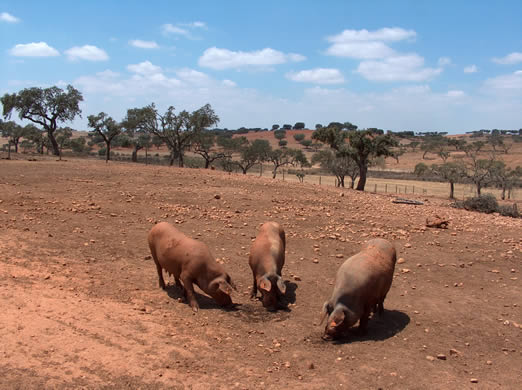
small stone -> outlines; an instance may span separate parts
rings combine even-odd
[[[403,246],[406,248],[410,248],[413,246],[409,243],[407,243]]]
[[[451,356],[452,355],[457,356],[461,354],[460,351],[459,351],[456,349],[453,348],[449,350]]]
[[[435,359],[436,358],[430,355],[428,355],[427,354],[426,359],[430,361],[434,361]]]
[[[470,381],[472,383],[478,383],[478,379],[476,378],[471,378]]]
[[[309,362],[307,366],[309,370],[315,369],[315,366],[313,362]]]
[[[487,361],[486,362],[487,365],[492,365],[493,363],[493,362],[489,360]]]
[[[295,275],[294,276],[294,280],[297,281],[301,281],[302,280],[299,276]]]
[[[445,360],[447,359],[446,355],[442,354],[438,354],[437,357],[439,360]]]
[[[214,197],[214,198],[219,200],[221,197],[219,194],[216,194]]]
[[[313,263],[317,263],[315,264],[319,263],[319,260],[315,258],[314,260],[313,258]]]
[[[409,273],[410,271],[410,269],[404,268],[402,268],[401,271],[403,273]]]
[[[144,257],[144,260],[148,260],[152,259],[152,256],[150,255],[148,255]]]
[[[406,261],[405,260],[404,258],[400,258],[397,260],[397,264],[402,264]]]
[[[336,256],[335,254],[336,258],[342,258],[345,256],[342,254],[336,254]]]

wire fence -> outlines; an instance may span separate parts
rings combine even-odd
[[[433,196],[443,198],[449,198],[450,192],[450,184],[446,182],[438,182],[377,178],[368,177],[366,182],[365,191],[374,193],[395,194],[403,196],[408,195]],[[338,186],[337,177],[328,175],[307,174],[305,170],[302,182],[328,186]],[[454,186],[454,198],[459,199],[465,199],[477,195],[476,187],[472,184],[466,184],[456,183]],[[296,175],[296,169],[289,170],[285,168],[277,171],[276,179],[294,182],[299,182],[300,180]],[[518,188],[514,188],[509,191],[507,189],[505,195],[506,200],[518,201],[522,201],[522,189]],[[250,175],[268,177],[272,177],[272,169],[266,166],[257,168],[249,172]],[[488,193],[494,195],[497,199],[501,199],[502,189],[488,187],[482,189],[482,193]],[[345,187],[350,187],[351,179],[348,177],[345,178]]]

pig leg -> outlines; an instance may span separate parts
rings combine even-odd
[[[189,277],[185,276],[182,273],[181,278],[181,279],[183,283],[185,296],[189,304],[194,312],[198,311],[199,307],[198,303],[196,299],[192,281]]]
[[[367,332],[367,328],[369,316],[369,312],[367,311],[365,311],[361,317],[359,321],[358,333],[361,335],[365,335]]]
[[[179,277],[176,277],[175,275],[175,283],[176,287],[180,288],[184,288],[183,287],[181,284]]]
[[[253,299],[256,297],[257,293],[257,284],[255,272],[253,272],[253,285],[252,287],[251,294],[250,298]]]
[[[159,280],[159,285],[164,291],[166,288],[166,287],[162,272],[162,269],[158,262],[155,262],[158,274]]]
[[[378,313],[380,317],[383,315],[384,311],[383,305],[384,299],[378,304]]]

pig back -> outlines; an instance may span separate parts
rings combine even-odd
[[[275,273],[281,276],[281,271],[284,264],[285,256],[285,233],[282,227],[277,222],[267,222],[262,225],[258,234],[254,242],[251,247],[249,261],[251,267],[256,270],[258,274],[271,273]]]
[[[370,242],[364,247],[362,251],[347,259],[340,267],[337,273],[332,301],[342,303],[349,307],[353,307],[362,310],[366,307],[370,307],[383,300],[392,284],[395,261],[395,251],[392,245],[388,241],[382,240],[386,242],[379,242],[368,245]]]
[[[206,259],[212,257],[209,249],[204,243],[190,238],[168,223],[163,222],[154,226],[151,230],[148,237],[149,245],[157,260],[160,266],[167,271],[177,276],[180,274],[182,269],[190,265],[194,272],[200,271],[197,269],[203,267]]]

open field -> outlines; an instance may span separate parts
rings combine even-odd
[[[451,209],[444,200],[432,199],[422,206],[392,204],[390,196],[211,171],[83,160],[29,162],[3,160],[0,164],[0,289],[2,312],[0,319],[0,388],[140,388],[144,389],[183,388],[201,389],[258,388],[431,388],[517,388],[522,364],[520,341],[522,317],[521,300],[522,220]],[[317,325],[322,304],[329,296],[337,267],[374,235],[392,240],[404,261],[397,266],[384,317],[371,320],[367,337],[352,336],[339,343],[321,341],[322,327]],[[179,302],[180,292],[173,286],[166,292],[159,288],[155,268],[147,249],[146,234],[156,221],[170,221],[187,234],[204,240],[228,270],[240,290],[233,297],[237,309],[225,311],[200,294],[201,311],[195,316],[186,304]],[[259,301],[250,301],[251,274],[247,264],[248,248],[259,224],[267,220],[280,221],[287,232],[287,261],[282,275],[288,282],[289,311],[266,312]],[[435,214],[450,218],[449,230],[425,229],[425,217]]]

